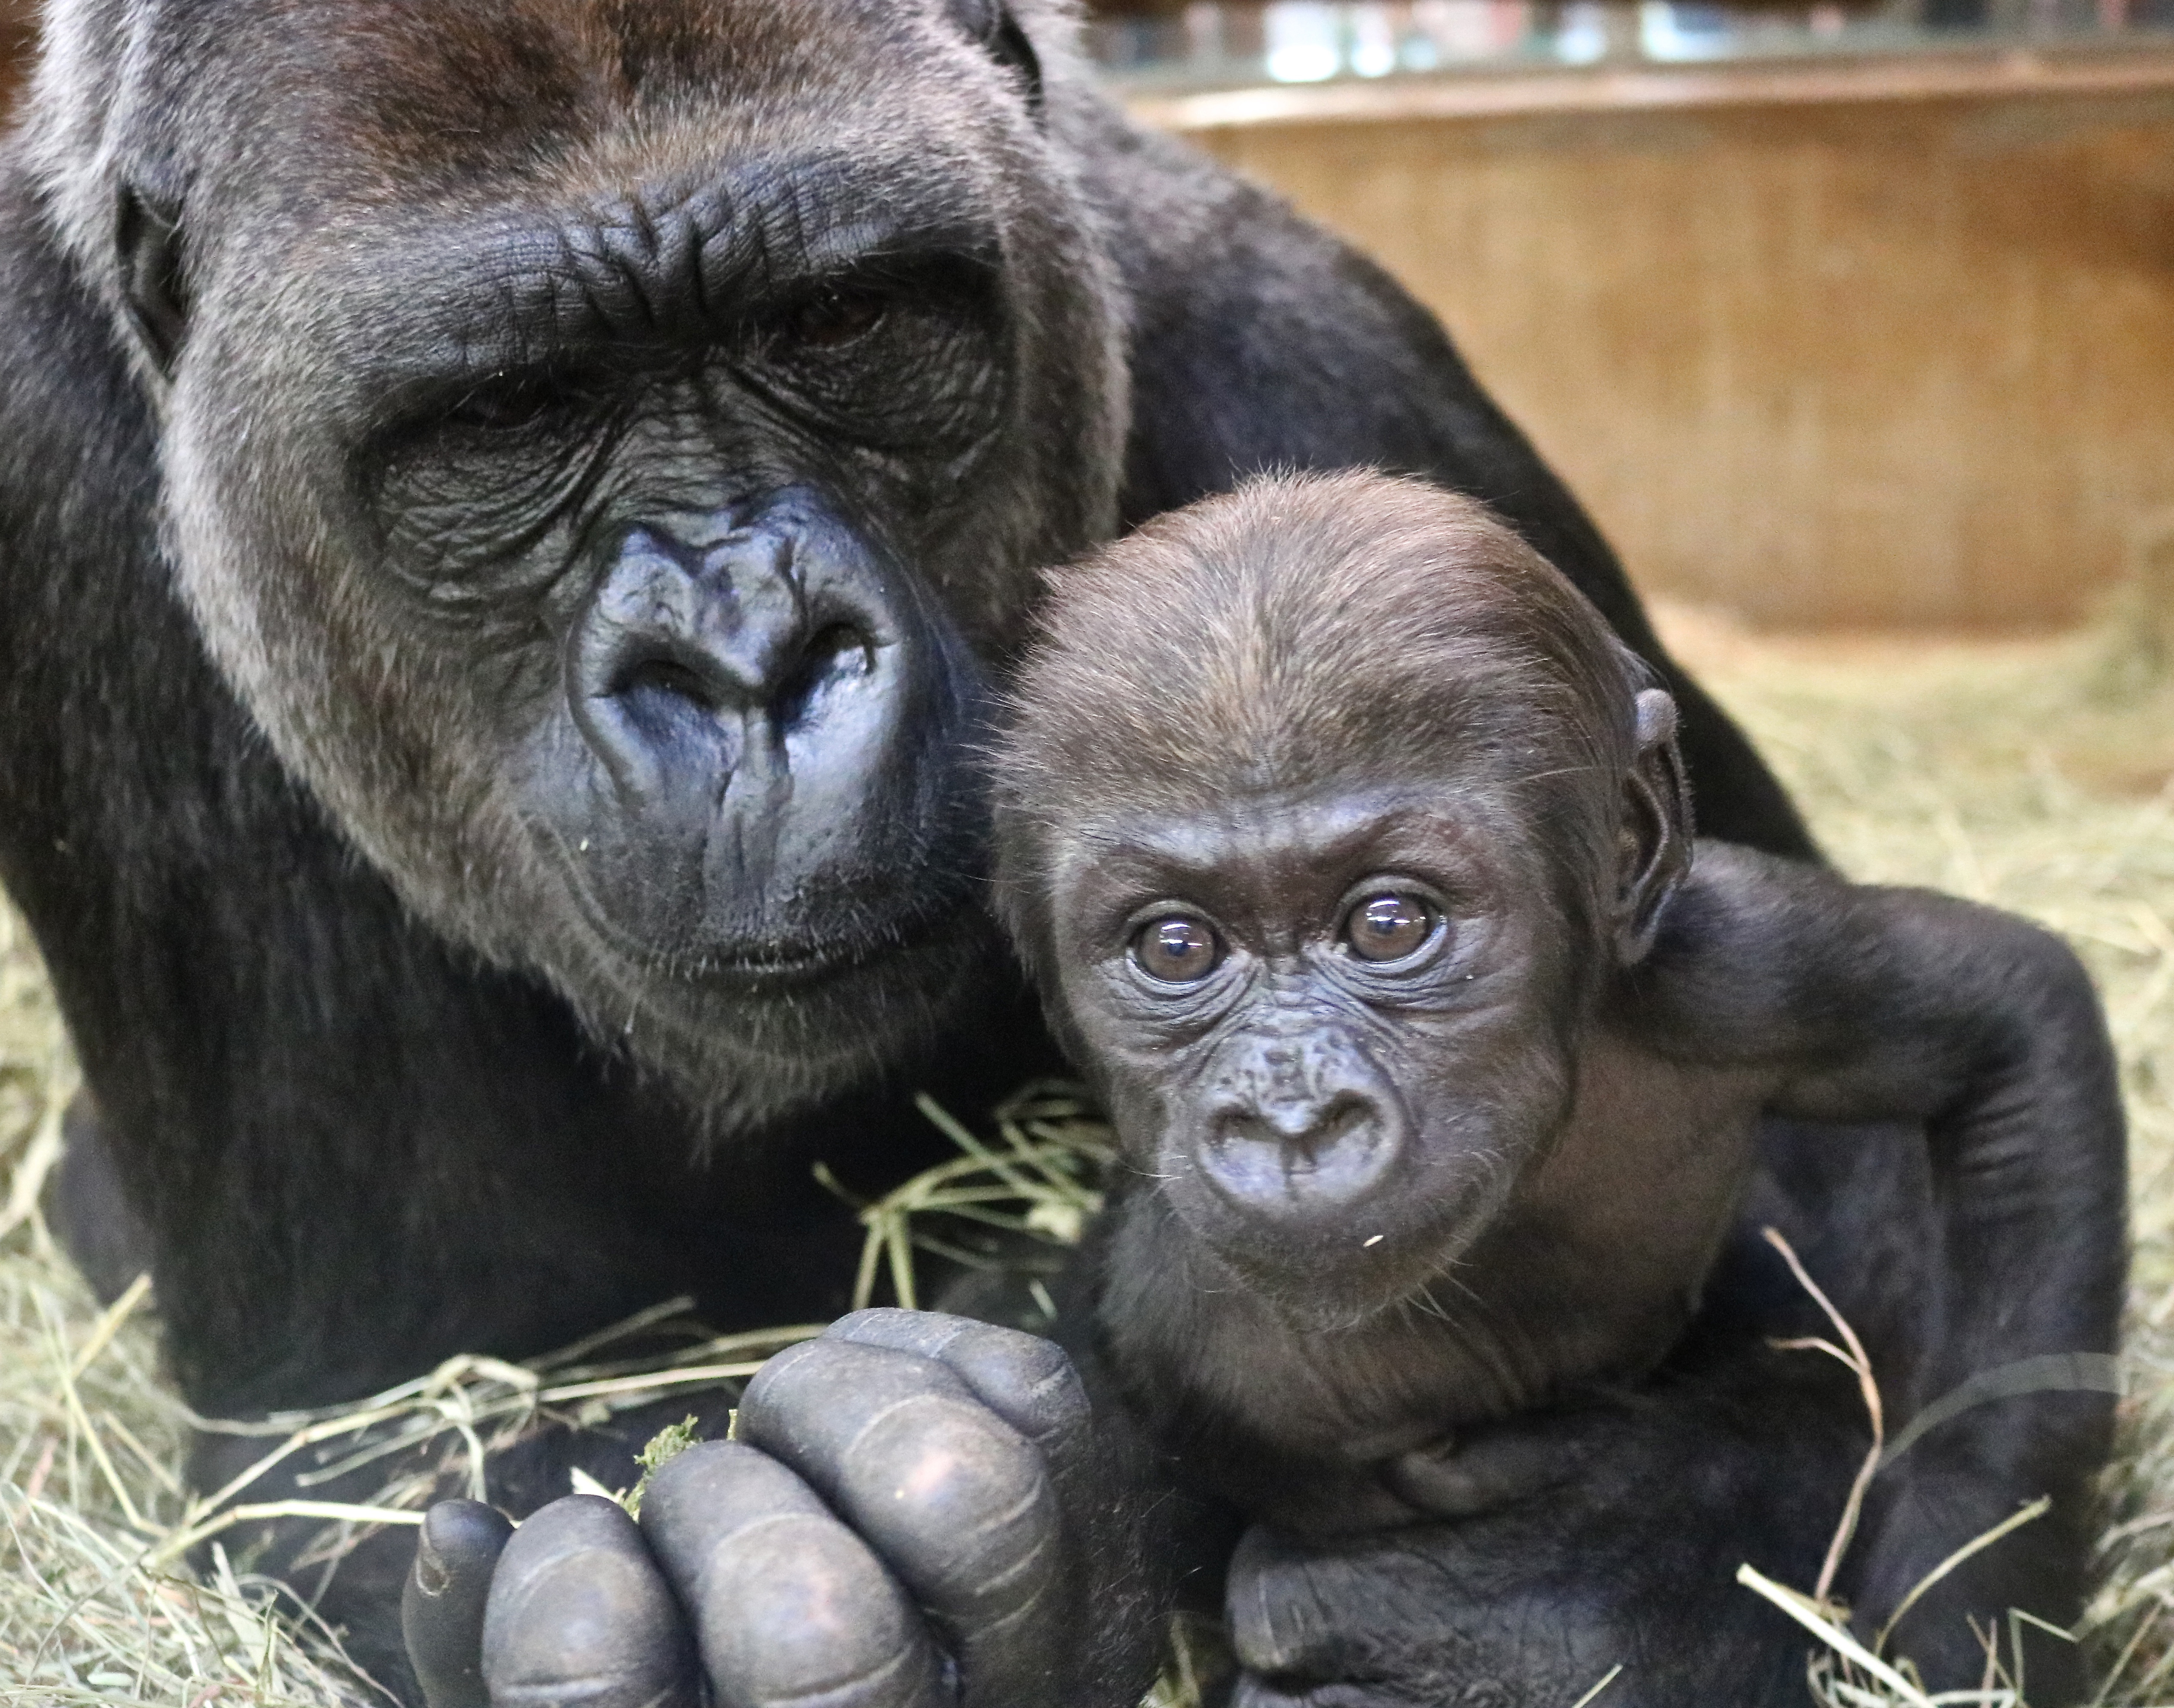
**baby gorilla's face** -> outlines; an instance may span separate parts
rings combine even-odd
[[[1073,827],[1052,872],[1060,993],[1110,1103],[1128,1160],[1155,1182],[1188,1235],[1290,1316],[1315,1327],[1354,1322],[1416,1293],[1470,1246],[1566,1119],[1571,1095],[1570,965],[1545,866],[1497,790],[1456,777],[1215,799],[1182,816]]]

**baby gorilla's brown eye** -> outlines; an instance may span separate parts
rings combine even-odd
[[[1212,972],[1223,959],[1224,945],[1217,932],[1203,921],[1187,916],[1172,915],[1149,922],[1134,936],[1132,951],[1136,964],[1151,977],[1166,983],[1197,982]]]
[[[1398,960],[1412,954],[1428,941],[1438,921],[1436,911],[1423,899],[1408,893],[1389,892],[1366,897],[1355,905],[1346,917],[1344,939],[1356,955],[1366,960],[1382,962]]]

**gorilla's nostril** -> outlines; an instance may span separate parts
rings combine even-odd
[[[624,671],[609,691],[615,696],[637,698],[653,695],[685,701],[703,712],[712,713],[719,708],[720,698],[714,686],[693,668],[674,658],[652,658],[639,662]]]
[[[771,701],[771,715],[779,729],[790,731],[806,722],[816,701],[835,684],[873,672],[874,647],[871,638],[856,624],[838,621],[819,630],[809,640],[792,671],[781,683]]]

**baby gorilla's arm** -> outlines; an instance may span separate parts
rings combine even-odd
[[[1992,1292],[2008,1305],[1998,1348],[2012,1357],[2031,1319],[2028,1300],[2062,1300],[2060,1332],[2071,1327],[2067,1301],[2087,1296],[2112,1309],[2123,1278],[2119,1249],[2080,1254],[2076,1272],[2052,1262],[2042,1285],[2015,1273],[2007,1257],[2025,1249],[2047,1257],[2077,1245],[2076,1231],[2118,1227],[2125,1203],[2125,1136],[2116,1062],[2096,996],[2080,963],[2060,940],[2014,916],[1930,891],[1852,884],[1827,873],[1712,843],[1701,847],[1697,875],[1673,905],[1641,981],[1649,1044],[1663,1052],[1772,1074],[1770,1112],[1807,1121],[1923,1122],[1945,1190],[1958,1259],[1981,1266]]]
[[[1738,849],[1706,844],[1641,978],[1656,1049],[1773,1073],[1772,1113],[1815,1122],[1904,1122],[1928,1140],[1944,1284],[1938,1296],[1908,1301],[1928,1354],[1912,1369],[1880,1370],[1890,1434],[1973,1376],[2043,1354],[2113,1350],[2125,1276],[2125,1138],[2115,1058],[2088,975],[2060,940],[2011,916],[1927,891],[1863,886]],[[1998,1616],[2010,1603],[2062,1624],[2074,1620],[2087,1524],[2085,1481],[2104,1454],[2111,1409],[2103,1394],[2070,1392],[2018,1397],[1966,1412],[1928,1431],[1873,1484],[1872,1544],[1845,1585],[1862,1614],[1885,1615],[1947,1552],[2012,1511],[1979,1508],[1988,1486],[2056,1496],[2056,1511],[2014,1545],[1987,1549],[1923,1599],[1898,1636],[1901,1649],[1966,1640],[1962,1611]]]

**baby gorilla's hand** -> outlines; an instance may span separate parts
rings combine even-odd
[[[825,1708],[997,1708],[1010,1704],[1119,1705],[1138,1699],[1152,1654],[1156,1610],[1140,1593],[1133,1522],[1146,1503],[1126,1494],[1125,1450],[1099,1451],[1085,1390],[1059,1348],[1029,1335],[936,1314],[872,1310],[774,1358],[749,1385],[734,1443],[701,1443],[668,1462],[650,1483],[638,1526],[608,1500],[574,1495],[543,1508],[511,1536],[472,1503],[446,1502],[431,1511],[403,1608],[408,1648],[430,1708],[479,1708],[486,1701],[603,1708],[694,1705],[704,1675],[718,1708],[819,1702]]]

